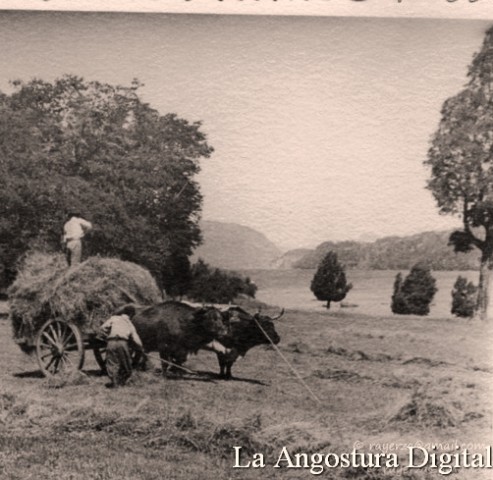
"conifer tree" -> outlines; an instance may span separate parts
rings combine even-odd
[[[311,290],[318,300],[326,301],[326,308],[330,309],[331,302],[338,302],[343,300],[353,285],[347,283],[344,266],[339,263],[336,253],[329,251],[320,264],[317,271],[314,276],[311,283]]]
[[[396,276],[394,283],[393,293],[392,298],[391,309],[393,313],[398,313],[406,309],[403,301],[403,297],[401,292],[402,288],[402,282],[403,284],[402,275],[400,271]]]
[[[425,265],[419,263],[413,266],[409,274],[403,281],[400,272],[396,277],[392,299],[392,312],[398,314],[404,314],[427,315],[430,309],[430,305],[437,290],[436,285],[436,281],[431,274],[430,269]]]
[[[452,306],[451,313],[459,317],[471,317],[475,314],[475,309],[478,289],[472,282],[468,282],[466,278],[459,275],[452,290]]]

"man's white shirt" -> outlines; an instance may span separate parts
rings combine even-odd
[[[69,221],[65,223],[64,227],[64,231],[63,240],[65,242],[72,240],[79,240],[84,237],[85,233],[92,228],[92,224],[88,221],[82,218],[76,217],[72,217]]]

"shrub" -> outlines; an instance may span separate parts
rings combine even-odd
[[[468,282],[466,278],[458,276],[452,291],[452,306],[451,313],[459,317],[472,317],[474,314],[476,304],[478,288],[471,282]]]
[[[237,274],[230,272],[226,272],[216,268],[212,268],[202,260],[200,258],[197,263],[192,266],[191,273],[190,287],[186,295],[192,300],[200,302],[213,303],[231,303],[238,295],[242,294],[254,298],[257,290],[256,285],[251,281],[249,277],[245,278]]]
[[[352,284],[348,284],[346,278],[344,266],[339,263],[336,253],[330,251],[324,258],[320,264],[312,280],[310,288],[318,300],[322,300],[327,302],[326,306],[328,310],[332,301],[337,302],[341,301],[345,298],[348,291],[352,288]]]
[[[395,280],[391,306],[392,312],[398,314],[428,315],[430,304],[437,290],[435,285],[436,281],[432,276],[429,268],[423,264],[418,264],[413,266],[409,274],[403,281],[401,273],[398,273]]]

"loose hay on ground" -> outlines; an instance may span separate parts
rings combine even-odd
[[[69,386],[88,385],[90,381],[86,374],[81,371],[77,370],[72,370],[68,371],[61,371],[55,376],[45,378],[43,382],[45,387],[51,389],[63,388]]]
[[[51,318],[60,318],[75,323],[83,333],[92,333],[119,306],[134,301],[143,305],[154,304],[162,300],[161,292],[151,274],[145,269],[133,263],[113,258],[92,257],[78,265],[68,268],[63,255],[34,252],[26,257],[21,266],[16,280],[9,289],[10,311],[10,319],[12,324],[14,339],[25,352],[29,353],[33,350],[35,335],[44,322]]]
[[[363,380],[371,380],[372,378],[368,376],[364,375],[360,375],[359,373],[342,369],[334,369],[328,368],[324,370],[315,370],[312,375],[321,379],[333,380],[348,381],[359,382]]]
[[[315,422],[303,421],[297,422],[287,422],[280,424],[276,424],[262,429],[259,433],[259,435],[263,442],[275,447],[274,451],[279,451],[283,447],[287,447],[292,454],[299,453],[311,453],[322,452],[332,446],[333,434],[328,427]]]
[[[400,407],[397,412],[390,417],[390,423],[403,423],[421,427],[439,427],[443,428],[448,427],[454,427],[461,423],[463,416],[459,409],[454,406],[429,397],[422,393],[418,392],[413,394],[410,400]]]
[[[369,354],[361,350],[351,351],[341,347],[330,345],[326,351],[327,353],[345,357],[350,360],[359,361],[365,361],[386,362],[391,361],[396,359],[391,356],[387,354],[381,353],[373,354]]]
[[[192,451],[212,455],[217,458],[229,459],[234,446],[242,445],[242,450],[249,456],[256,452],[264,452],[269,453],[272,449],[272,444],[263,441],[258,434],[260,423],[246,419],[242,422],[213,423],[193,417],[189,412],[175,420],[174,425],[167,425],[151,438],[145,441],[146,446],[152,448],[160,448],[165,445],[173,444]]]

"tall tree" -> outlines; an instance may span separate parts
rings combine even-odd
[[[34,80],[27,83],[14,82],[14,92],[10,95],[0,94],[0,261],[9,277],[15,269],[15,262],[33,243],[45,245],[49,249],[59,248],[60,233],[67,211],[79,211],[96,226],[92,238],[92,252],[119,256],[145,265],[162,281],[172,253],[187,258],[201,240],[198,223],[202,200],[198,185],[194,178],[200,169],[199,161],[210,156],[213,151],[200,129],[200,122],[191,123],[173,114],[161,115],[139,97],[140,84],[135,80],[130,87],[115,86],[96,82],[87,82],[76,76],[65,76],[53,82]]]
[[[431,166],[431,178],[428,183],[428,187],[432,192],[442,213],[461,215],[463,228],[453,233],[449,239],[456,252],[466,252],[476,248],[480,251],[480,268],[479,289],[476,308],[483,320],[490,316],[488,310],[489,304],[488,291],[493,259],[493,27],[487,31],[481,51],[475,55],[468,71],[469,82],[465,88],[455,96],[446,100],[442,108],[440,125],[433,137],[425,164]]]
[[[329,251],[320,264],[312,280],[310,288],[318,300],[326,301],[326,308],[330,309],[331,302],[338,302],[343,300],[348,292],[352,288],[352,284],[348,284],[346,278],[344,266],[339,263],[336,253]]]

